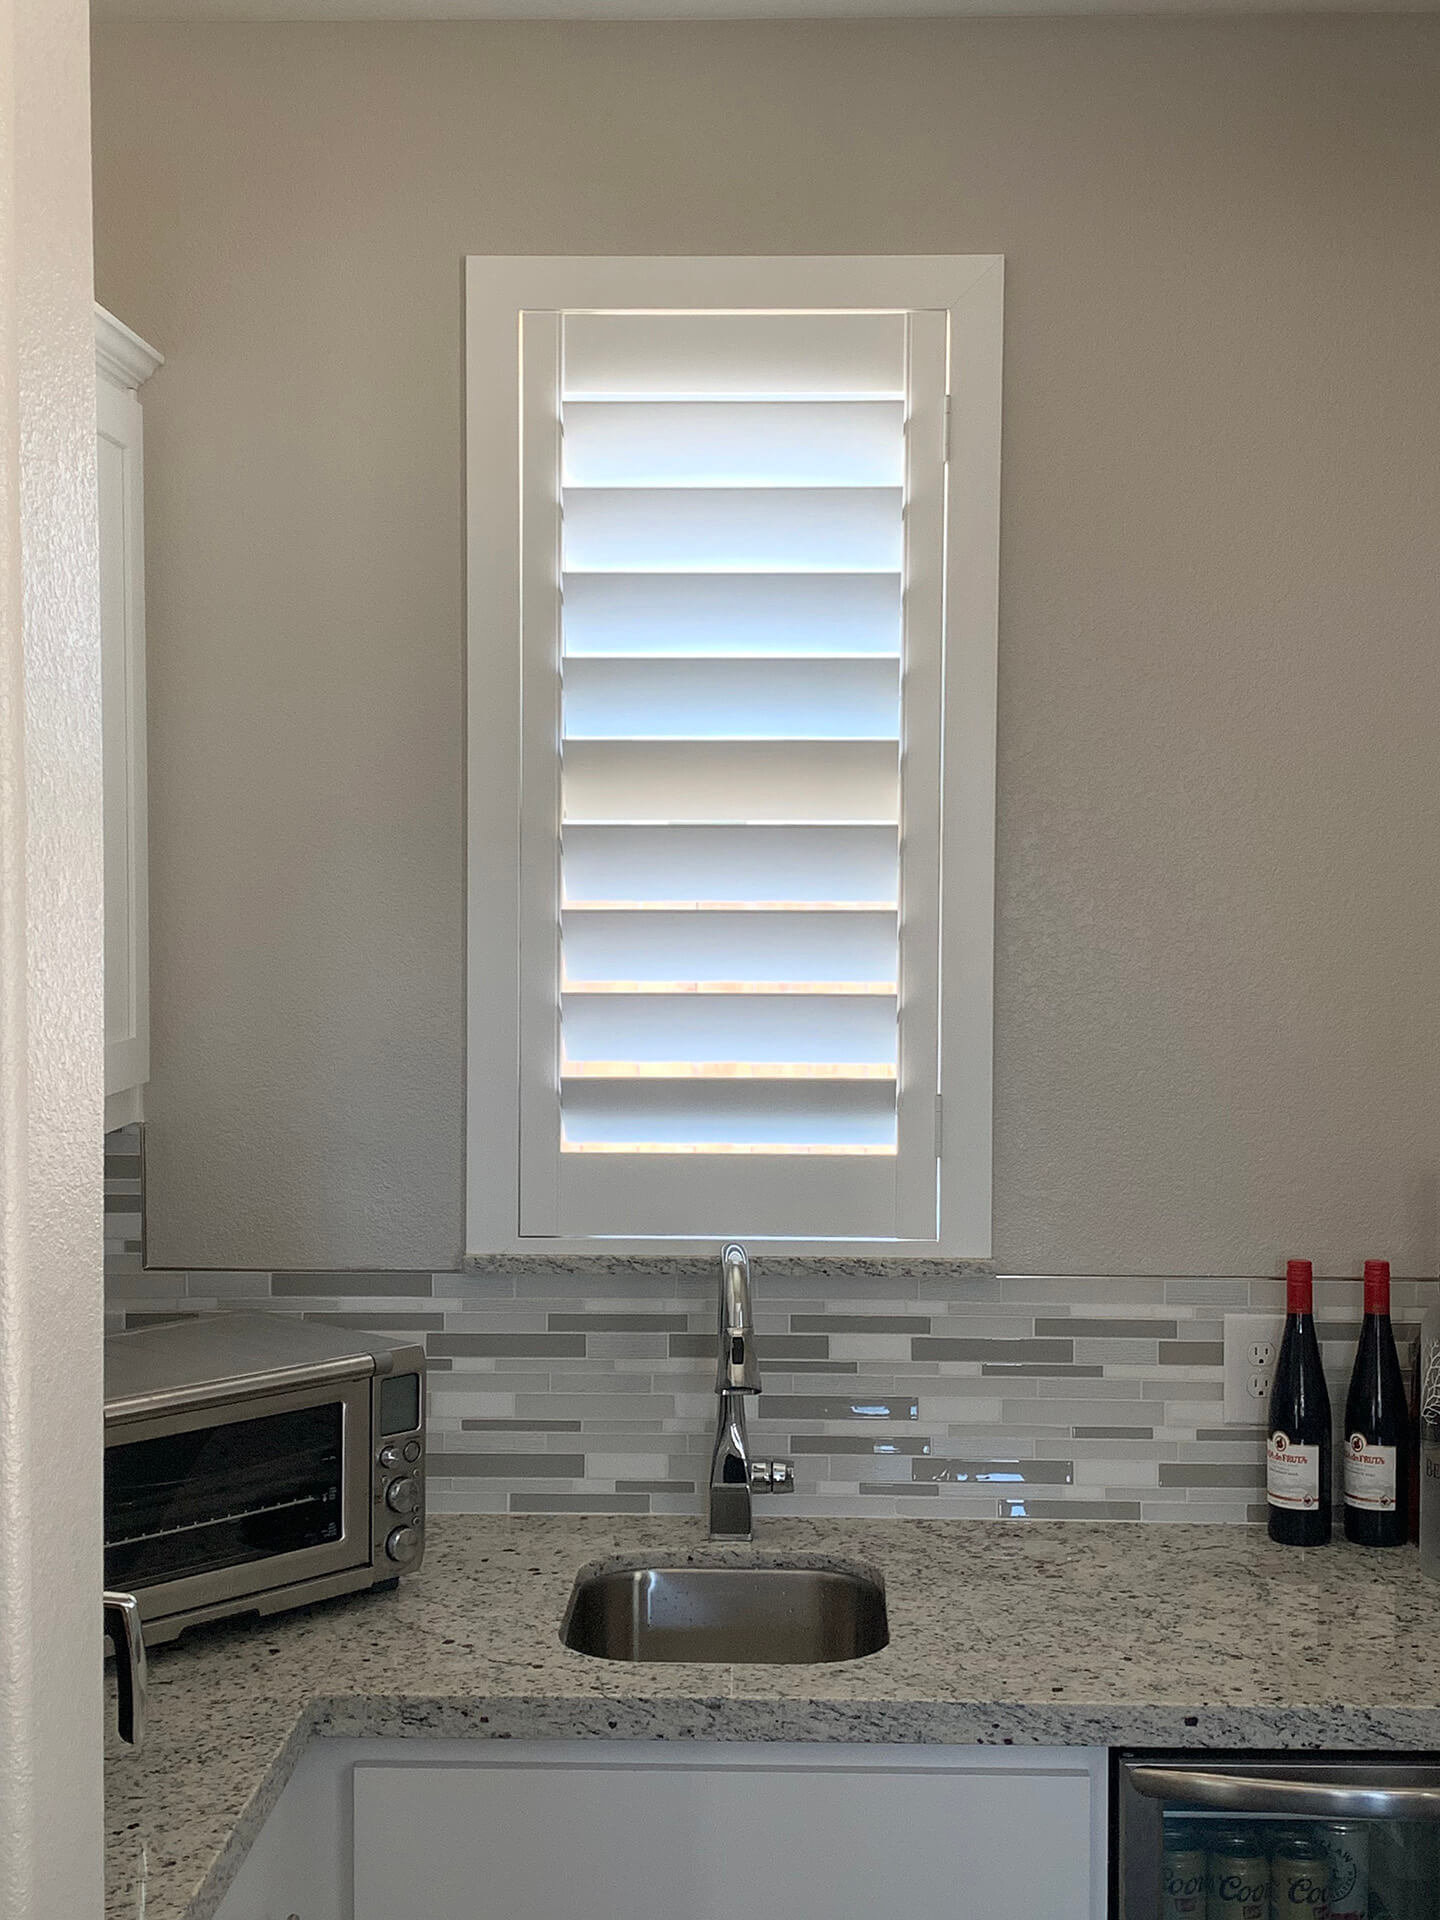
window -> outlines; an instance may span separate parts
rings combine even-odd
[[[735,1234],[789,1249],[989,1253],[994,708],[1001,262],[983,258],[472,259],[468,279],[469,741],[469,1247],[479,1253],[548,1245],[658,1249]]]

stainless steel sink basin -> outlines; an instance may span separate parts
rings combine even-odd
[[[886,1647],[889,1637],[884,1589],[879,1580],[857,1571],[789,1565],[682,1565],[623,1568],[580,1575],[573,1590],[560,1635],[566,1647],[600,1658],[622,1661],[745,1663],[819,1663],[858,1658]]]

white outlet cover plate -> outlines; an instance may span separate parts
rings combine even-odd
[[[1224,1422],[1228,1425],[1265,1426],[1271,1381],[1285,1322],[1283,1313],[1231,1313],[1224,1315]],[[1270,1348],[1270,1358],[1258,1364],[1252,1355],[1251,1348]],[[1257,1386],[1263,1381],[1263,1391],[1252,1391],[1252,1383]]]

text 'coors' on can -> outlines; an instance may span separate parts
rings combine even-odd
[[[1162,1862],[1162,1920],[1206,1920],[1207,1856],[1205,1848],[1194,1829],[1167,1819],[1165,1823]]]
[[[1271,1867],[1261,1833],[1252,1828],[1221,1829],[1211,1836],[1209,1850],[1207,1920],[1270,1920]]]
[[[1327,1920],[1329,1889],[1329,1858],[1323,1842],[1306,1834],[1281,1834],[1277,1838],[1271,1854],[1272,1920]]]
[[[1357,1821],[1327,1823],[1322,1836],[1329,1863],[1328,1920],[1369,1920],[1369,1830],[1366,1823]]]

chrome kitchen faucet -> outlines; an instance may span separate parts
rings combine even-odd
[[[741,1245],[731,1242],[722,1249],[719,1306],[719,1345],[716,1387],[719,1404],[708,1491],[708,1526],[710,1539],[749,1540],[752,1535],[752,1496],[757,1493],[781,1493],[794,1491],[793,1465],[789,1460],[751,1461],[749,1454],[745,1398],[760,1391],[760,1371],[754,1343],[748,1256]]]

